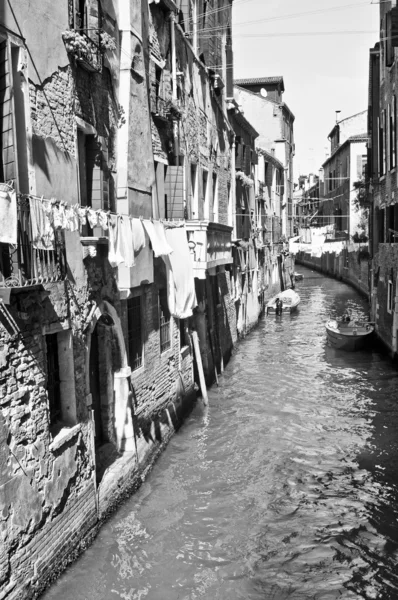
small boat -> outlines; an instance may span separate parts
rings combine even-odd
[[[295,272],[294,275],[294,280],[296,281],[300,281],[304,279],[304,275],[300,273]]]
[[[279,314],[280,312],[285,313],[294,311],[297,307],[300,302],[300,297],[295,291],[291,289],[287,289],[273,297],[267,304],[267,314],[270,313]]]
[[[347,322],[336,319],[331,319],[326,324],[327,337],[328,341],[332,347],[348,351],[354,351],[362,349],[374,331],[374,327],[370,322],[354,321]]]

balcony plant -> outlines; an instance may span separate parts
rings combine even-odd
[[[240,180],[243,187],[253,187],[254,183],[255,182],[242,171],[237,171],[235,175],[236,177],[236,179]]]

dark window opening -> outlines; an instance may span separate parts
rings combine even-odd
[[[140,368],[143,363],[143,346],[142,323],[141,296],[137,296],[132,298],[128,299],[128,336],[129,354],[130,366],[133,371]]]
[[[170,321],[170,313],[168,308],[167,299],[167,291],[163,289],[159,291],[159,315],[160,337],[160,346],[161,354],[171,348]]]
[[[61,404],[60,381],[58,346],[57,334],[50,334],[46,336],[47,358],[47,389],[49,401],[50,420],[50,424],[54,425],[57,421],[61,420]]]
[[[187,335],[186,328],[186,320],[184,319],[180,319],[179,322],[180,342],[180,349],[188,345]]]

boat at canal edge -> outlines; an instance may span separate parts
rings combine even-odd
[[[336,319],[331,319],[326,324],[327,337],[328,341],[332,347],[348,351],[354,351],[362,349],[367,341],[373,333],[374,327],[371,323],[361,322],[360,321],[346,322],[340,321]]]
[[[281,310],[284,313],[288,312],[292,312],[296,309],[300,302],[300,296],[295,291],[291,289],[287,289],[273,297],[267,304],[267,314],[277,312],[276,307],[278,299],[282,301],[282,305]]]

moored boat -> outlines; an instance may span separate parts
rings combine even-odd
[[[327,338],[330,345],[335,348],[350,351],[355,351],[363,348],[374,330],[374,326],[370,323],[359,321],[352,321],[348,322],[331,319],[326,324]]]
[[[267,304],[267,314],[270,313],[278,314],[282,313],[291,312],[295,310],[300,302],[300,297],[295,291],[291,289],[287,289],[273,297]]]

